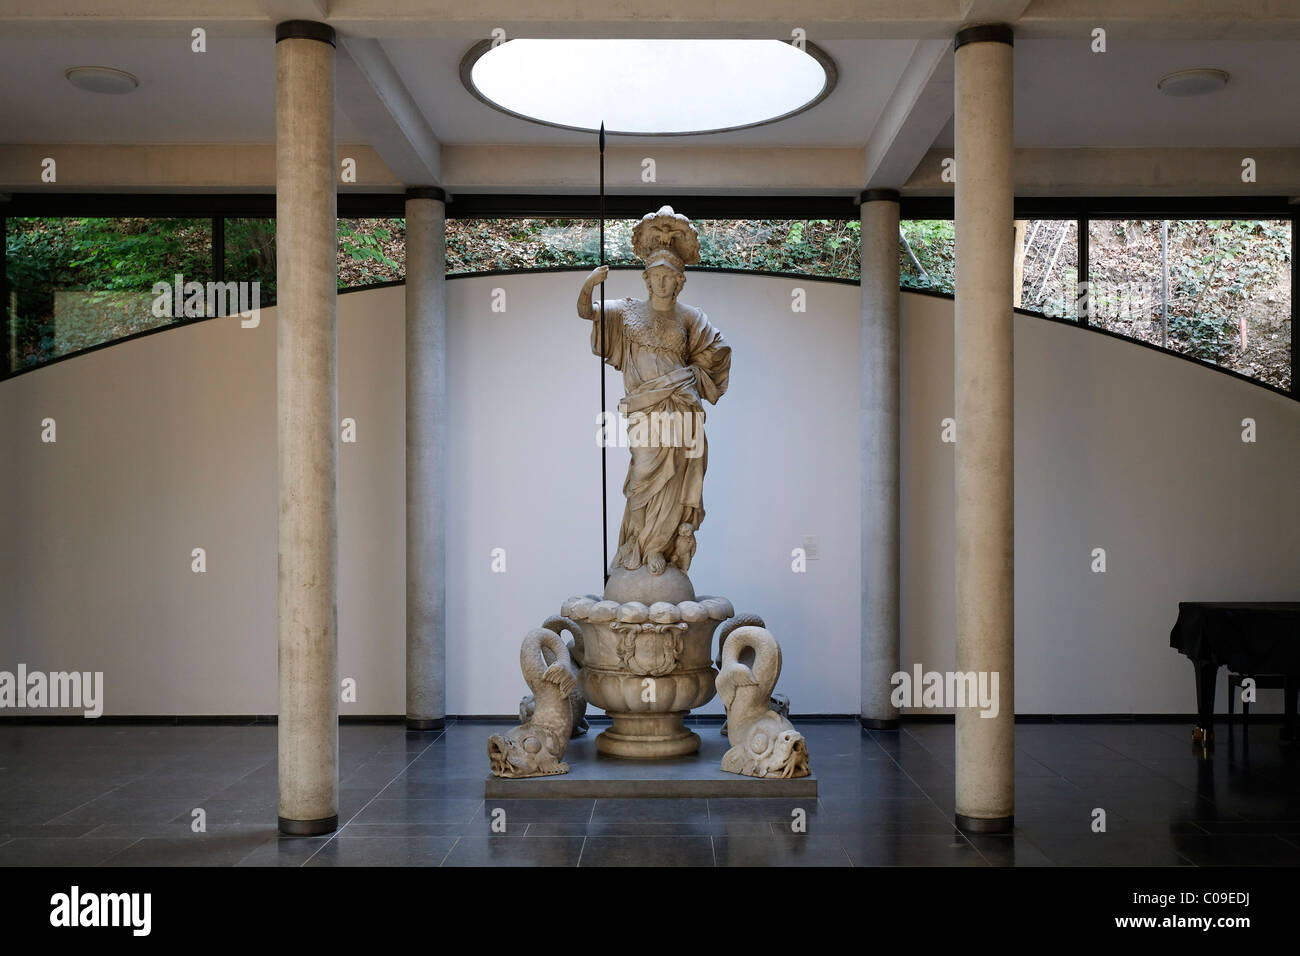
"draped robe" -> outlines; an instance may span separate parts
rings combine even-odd
[[[678,413],[684,418],[695,416],[686,428],[699,424],[696,450],[684,443],[639,445],[630,441],[631,461],[624,487],[626,505],[614,565],[634,570],[656,552],[685,572],[694,550],[693,532],[703,521],[702,484],[707,465],[707,443],[703,434],[703,399],[714,405],[727,389],[732,351],[701,310],[675,303],[673,313],[656,313],[647,300],[626,299],[606,301],[605,354],[607,364],[623,372],[626,392],[619,409],[627,416]],[[591,344],[594,355],[601,355],[601,324],[598,317],[592,321]],[[678,532],[683,523],[693,526],[688,532]]]

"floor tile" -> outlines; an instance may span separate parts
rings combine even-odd
[[[1064,836],[1029,826],[1020,830],[1051,860],[1059,866],[1108,866],[1175,867],[1193,865],[1187,857],[1179,853],[1169,835],[1134,835],[1110,833],[1098,833]]]
[[[1046,855],[1025,836],[1014,834],[967,834],[965,837],[991,866],[1018,867],[1042,867],[1055,865]]]
[[[1175,844],[1180,854],[1199,866],[1277,866],[1300,867],[1300,849],[1279,836],[1258,834],[1225,834],[1203,835],[1182,834],[1176,837]]]
[[[422,799],[406,800],[375,798],[345,822],[352,824],[397,823],[467,823],[483,805],[482,799]]]
[[[684,867],[714,866],[713,838],[702,836],[597,836],[587,838],[580,863],[580,867]]]
[[[534,867],[577,867],[586,838],[577,836],[559,837],[541,837],[519,840],[501,836],[466,836],[458,839],[443,865],[450,867],[489,866]]]
[[[988,862],[970,843],[960,836],[904,834],[887,835],[859,833],[843,833],[839,838],[854,866],[989,866]]]
[[[0,867],[73,867],[96,866],[133,843],[133,839],[104,839],[84,837],[70,838],[47,838],[19,837],[11,839],[0,847]]]
[[[505,825],[510,828],[523,824],[542,823],[585,823],[591,819],[596,801],[592,799],[514,799],[494,798],[486,801],[480,799],[481,817],[486,820],[499,819],[504,815]]]
[[[831,866],[846,867],[852,864],[838,837],[807,834],[784,834],[750,838],[734,836],[715,837],[713,842],[717,866],[737,867],[812,866],[820,867]]]
[[[665,798],[661,799],[596,799],[591,820],[595,822],[654,823],[658,822],[693,823],[707,822],[710,816],[708,799],[679,799]]]
[[[333,836],[309,837],[294,837],[279,835],[276,839],[267,841],[259,845],[235,865],[241,867],[251,866],[260,867],[301,867],[326,844],[331,840]]]
[[[862,865],[1081,866],[1300,865],[1300,761],[1276,744],[1276,725],[1253,724],[1249,734],[1225,729],[1210,761],[1196,760],[1185,722],[1024,723],[1016,726],[1016,833],[962,835],[953,827],[955,739],[951,723],[915,723],[895,732],[863,732],[853,720],[827,719],[802,724],[818,775],[820,799],[483,800],[487,735],[512,723],[451,721],[443,733],[415,734],[396,723],[347,725],[340,728],[340,832],[333,837],[289,838],[278,836],[277,735],[274,725],[0,726],[0,862],[14,865],[187,864],[267,866],[392,864],[441,865],[832,865],[843,860]],[[206,811],[207,833],[197,835],[190,828],[196,806]],[[1093,833],[1093,810],[1106,809],[1106,833]],[[717,735],[718,721],[698,719],[697,733]],[[494,811],[504,811],[505,833],[493,833]]]
[[[60,815],[49,821],[56,824],[105,823],[164,823],[173,821],[183,814],[187,816],[196,805],[195,801],[175,797],[157,799],[135,798],[117,798],[109,796],[88,803]]]
[[[457,841],[456,837],[447,836],[403,837],[378,837],[338,838],[328,841],[306,862],[305,866],[391,867],[439,866]]]
[[[177,837],[146,837],[135,841],[129,846],[102,862],[101,866],[142,866],[153,867],[206,866],[219,867],[234,866],[260,846],[277,839],[277,830],[273,826],[260,828],[235,828]]]

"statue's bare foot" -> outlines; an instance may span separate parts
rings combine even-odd
[[[620,551],[615,563],[630,571],[635,571],[641,566],[642,562],[640,550],[634,545],[630,545]]]
[[[665,571],[667,564],[666,560],[663,554],[655,551],[648,556],[647,563],[650,570],[653,575],[657,575],[661,574]]]

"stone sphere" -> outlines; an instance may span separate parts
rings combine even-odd
[[[687,575],[677,568],[670,565],[659,575],[652,574],[647,566],[643,566],[634,571],[615,567],[605,587],[604,600],[621,603],[638,602],[647,606],[662,602],[677,604],[695,599],[694,588]]]

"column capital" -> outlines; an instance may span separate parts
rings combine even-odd
[[[305,20],[289,20],[278,23],[276,27],[276,43],[288,39],[311,39],[326,43],[332,46],[336,46],[336,37],[334,29],[326,24],[315,21]]]
[[[900,195],[898,190],[890,189],[868,189],[859,194],[856,201],[858,205],[860,205],[870,202],[884,201],[898,203],[900,200]]]
[[[410,187],[405,190],[404,198],[407,200],[416,199],[430,199],[446,203],[447,199],[445,190],[440,187],[430,186],[421,186],[419,187]]]
[[[981,42],[995,42],[1013,45],[1013,31],[1011,27],[1005,24],[981,24],[964,28],[957,33],[954,39],[954,52],[966,44]]]

